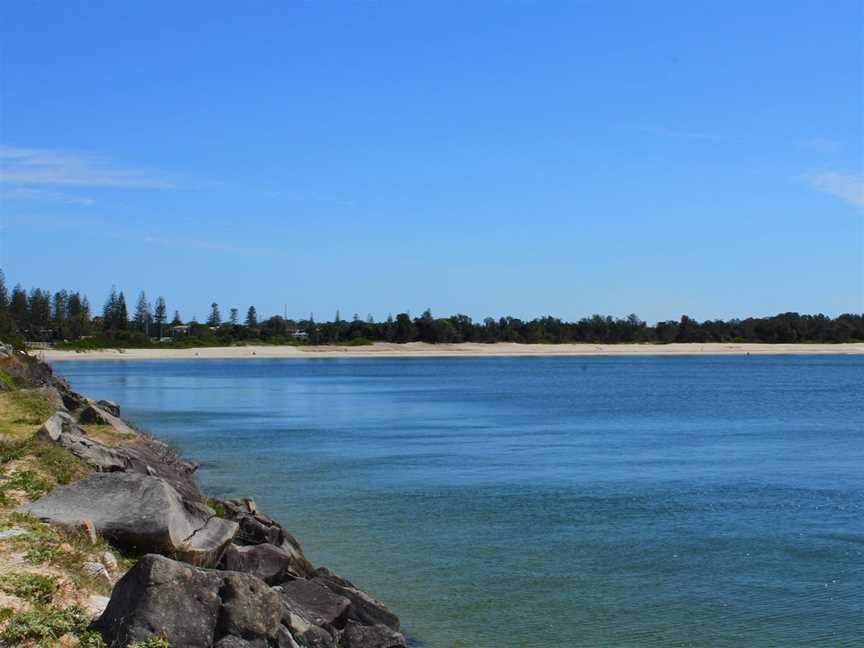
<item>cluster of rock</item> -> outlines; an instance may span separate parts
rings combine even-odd
[[[65,448],[97,471],[22,507],[33,515],[56,524],[80,526],[83,520],[118,548],[145,554],[114,586],[108,605],[93,625],[110,646],[122,646],[160,636],[179,648],[405,648],[398,618],[376,599],[325,568],[315,568],[305,557],[298,541],[279,524],[258,510],[253,500],[207,500],[192,476],[197,466],[181,460],[165,444],[136,433],[120,418],[119,406],[109,401],[91,401],[70,390],[69,385],[53,376],[44,363],[25,369],[57,411],[39,430],[39,438]],[[88,436],[83,424],[109,425],[128,439],[111,447]]]

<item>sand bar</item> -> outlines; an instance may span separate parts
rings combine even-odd
[[[864,343],[824,344],[698,343],[652,344],[525,344],[506,343],[484,344],[476,343],[442,344],[411,343],[406,344],[377,343],[369,346],[247,346],[213,347],[181,349],[168,346],[156,349],[110,349],[80,352],[76,351],[46,350],[34,351],[41,358],[49,362],[66,361],[220,359],[259,358],[331,358],[400,357],[593,356],[661,356],[708,355],[864,355]]]

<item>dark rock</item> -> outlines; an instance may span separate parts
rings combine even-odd
[[[364,625],[374,626],[380,624],[398,632],[400,628],[399,618],[373,597],[355,587],[351,582],[336,575],[326,568],[319,568],[313,572],[312,582],[316,582],[327,588],[334,593],[349,599],[351,603],[348,613],[348,618]]]
[[[279,531],[278,527],[265,525],[256,519],[251,515],[242,515],[238,521],[240,528],[238,536],[239,541],[252,545],[278,542],[279,536]]]
[[[346,648],[407,648],[407,644],[403,635],[382,624],[370,625],[362,625],[354,621],[349,621],[341,638],[341,647]]]
[[[314,569],[305,557],[298,541],[280,525],[267,516],[258,512],[254,503],[247,498],[243,500],[229,500],[220,502],[224,508],[226,518],[237,522],[240,527],[234,542],[239,545],[253,545],[270,544],[280,548],[292,558],[292,566],[297,575],[305,577]]]
[[[315,625],[323,628],[332,633],[344,627],[347,617],[350,600],[342,596],[337,595],[322,585],[313,581],[303,580],[294,580],[281,585],[278,589],[287,605],[292,609],[302,610],[306,617]]]
[[[173,646],[188,648],[209,648],[214,645],[223,648],[266,648],[277,641],[282,613],[282,603],[279,594],[251,575],[202,569],[152,554],[144,557],[117,583],[104,614],[92,625],[110,645],[125,645],[157,636],[164,637]]]
[[[295,558],[280,548],[268,543],[256,545],[239,546],[235,544],[229,545],[222,558],[219,568],[253,574],[271,585],[281,583],[301,576],[305,570],[303,565],[297,565]]]
[[[289,631],[290,638],[297,644],[306,648],[337,648],[338,638],[326,630],[314,624],[305,611],[286,601],[283,610],[282,622]],[[281,640],[284,645],[291,646],[287,636],[283,633]]]
[[[157,555],[147,555],[138,561],[116,584],[105,612],[93,625],[109,645],[125,646],[129,643],[144,641],[155,636],[165,637],[172,645],[194,648],[209,648],[212,644],[222,604],[220,597],[221,579],[204,570],[193,568]]]
[[[301,648],[289,630],[281,625],[277,633],[276,642],[277,648]]]
[[[242,639],[235,636],[226,636],[213,644],[213,648],[253,648],[254,645]]]
[[[120,417],[120,406],[116,402],[109,400],[100,400],[95,404],[104,411],[116,417]]]
[[[218,636],[231,635],[246,638],[264,638],[275,639],[282,615],[282,602],[279,593],[270,588],[261,580],[253,576],[236,572],[211,572],[223,575],[223,583],[219,593],[222,603],[222,607],[216,629]]]
[[[215,565],[237,530],[237,524],[217,517],[203,505],[187,501],[165,480],[134,473],[96,473],[72,484],[60,488],[33,503],[26,505],[23,509],[36,516],[55,523],[71,525],[84,518],[92,520],[98,532],[119,546],[134,550],[176,555],[193,564],[204,565]]]

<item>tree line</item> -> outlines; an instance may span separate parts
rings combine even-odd
[[[527,321],[512,317],[488,318],[478,322],[463,314],[437,318],[428,310],[415,318],[404,312],[377,322],[373,317],[343,319],[338,311],[332,321],[317,321],[311,316],[305,319],[288,319],[278,315],[260,320],[255,306],[249,306],[243,316],[238,308],[230,308],[225,319],[219,305],[213,302],[205,322],[185,321],[176,309],[169,320],[167,302],[161,295],[151,302],[143,290],[130,310],[124,292],[113,287],[99,312],[93,313],[88,298],[77,291],[62,290],[55,292],[39,288],[24,289],[19,283],[9,291],[0,269],[0,337],[8,341],[48,342],[79,346],[149,346],[154,344],[223,345],[244,342],[283,344],[364,344],[378,341],[398,343],[420,342],[437,343],[479,342],[552,343],[598,343],[745,342],[780,343],[813,342],[830,343],[864,341],[864,315],[847,313],[834,318],[819,314],[782,313],[771,317],[698,321],[683,314],[680,319],[648,324],[634,314],[624,318],[596,315],[571,322],[548,316]]]

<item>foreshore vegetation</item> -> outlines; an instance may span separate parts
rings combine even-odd
[[[679,319],[648,324],[633,313],[625,318],[597,315],[570,322],[548,315],[528,321],[508,316],[475,321],[463,314],[436,318],[428,309],[416,318],[404,312],[377,322],[371,315],[362,319],[358,314],[344,320],[338,311],[332,321],[317,321],[313,316],[303,319],[292,319],[277,315],[260,319],[255,306],[248,306],[243,317],[239,308],[230,308],[225,319],[218,303],[212,303],[206,321],[184,320],[176,309],[170,319],[166,300],[160,296],[151,304],[144,292],[139,293],[133,309],[128,307],[125,294],[113,287],[99,312],[94,312],[87,297],[76,291],[31,288],[28,292],[20,283],[9,290],[0,269],[0,340],[22,347],[26,342],[49,344],[57,348],[80,349],[162,347],[167,344],[179,347],[226,346],[243,344],[306,345],[363,345],[375,342],[480,343],[674,343],[742,342],[763,343],[836,343],[864,341],[864,314],[844,314],[834,317],[787,312],[768,317],[698,321],[684,314]]]

